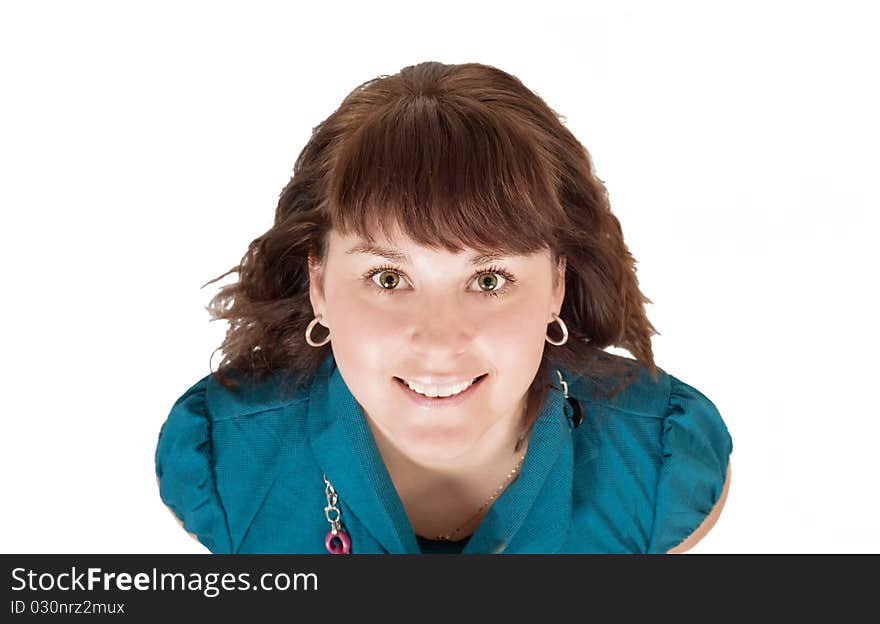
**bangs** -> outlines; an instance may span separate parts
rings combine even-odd
[[[401,99],[371,116],[336,146],[337,158],[328,176],[328,204],[332,227],[345,234],[354,233],[372,242],[371,232],[377,230],[390,239],[395,228],[420,245],[456,252],[469,248],[484,252],[529,254],[550,246],[564,217],[556,191],[559,177],[554,158],[537,142],[538,130],[523,125],[521,114],[507,113],[472,99],[464,101],[448,95],[441,99],[422,95]]]

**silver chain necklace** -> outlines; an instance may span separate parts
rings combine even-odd
[[[341,519],[341,511],[337,505],[338,501],[338,495],[328,478],[323,474],[327,504],[324,509],[325,517],[330,524],[330,528],[325,537],[325,547],[330,554],[351,554],[351,540],[349,534],[342,528]],[[461,526],[448,534],[436,536],[434,540],[445,541],[456,541],[453,537],[462,530],[486,508],[499,495],[505,486],[518,471],[526,455],[527,450],[521,455],[517,464],[494,494]],[[567,383],[558,369],[556,371],[566,399],[573,409],[573,426],[577,427],[583,419],[582,409],[579,402],[569,396]]]

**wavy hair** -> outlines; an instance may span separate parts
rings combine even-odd
[[[651,334],[659,334],[647,318],[643,305],[652,302],[639,291],[634,259],[624,242],[619,220],[610,211],[607,189],[595,173],[589,153],[563,124],[561,117],[517,78],[492,66],[477,63],[451,64],[426,61],[362,83],[346,96],[336,111],[318,125],[296,160],[290,180],[282,190],[271,229],[253,240],[239,263],[201,288],[236,271],[238,281],[222,287],[207,307],[212,319],[231,321],[221,347],[224,357],[213,376],[226,388],[238,388],[236,377],[258,381],[281,373],[285,393],[309,383],[333,344],[315,348],[305,342],[304,331],[314,316],[309,297],[309,260],[324,263],[330,228],[343,234],[355,233],[372,242],[371,228],[395,225],[417,244],[458,253],[466,247],[482,252],[529,253],[549,248],[554,265],[562,254],[566,259],[566,294],[559,314],[568,327],[569,340],[559,347],[546,343],[539,371],[529,389],[522,433],[527,433],[539,413],[548,389],[542,382],[550,366],[562,366],[591,383],[594,391],[609,398],[626,387],[643,366],[657,379],[651,344]],[[603,351],[610,345],[628,350],[636,360]],[[561,332],[555,322],[548,330],[558,342]]]

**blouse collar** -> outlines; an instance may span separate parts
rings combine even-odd
[[[343,380],[331,352],[321,363],[312,386],[309,403],[310,444],[319,465],[343,502],[382,546],[391,554],[416,554],[420,552],[413,529],[382,458],[362,409]],[[563,547],[571,522],[573,457],[571,407],[566,400],[555,368],[551,367],[545,381],[549,386],[545,401],[532,429],[526,454],[519,474],[494,502],[461,554],[502,552],[512,545],[516,552],[551,553]],[[324,488],[323,480],[318,479],[314,487]]]

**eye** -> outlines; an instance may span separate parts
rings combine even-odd
[[[516,281],[514,276],[500,267],[491,267],[476,273],[472,276],[471,281],[477,280],[482,295],[497,297],[507,293]],[[362,277],[377,286],[377,291],[382,294],[393,294],[398,290],[397,286],[405,275],[400,269],[389,265],[385,265],[371,269]],[[502,286],[498,286],[499,276],[503,281]],[[374,278],[378,276],[378,283]]]
[[[487,273],[489,272],[480,274],[477,278],[479,287],[485,292],[489,294],[493,294],[497,295],[500,291],[498,284],[499,277],[506,282],[505,278],[496,273]]]
[[[402,272],[394,267],[386,265],[372,269],[363,275],[364,279],[369,281],[378,286],[378,292],[385,294],[393,294],[401,280]],[[374,278],[378,276],[378,283]]]
[[[507,271],[499,267],[491,267],[476,274],[473,279],[477,279],[479,286],[482,290],[483,294],[496,297],[506,294],[511,290],[512,286],[516,281],[515,277]],[[498,281],[499,276],[503,282],[499,288]]]
[[[389,269],[384,269],[377,273],[380,278],[379,282],[383,290],[394,290],[401,279],[399,274],[393,270]]]

